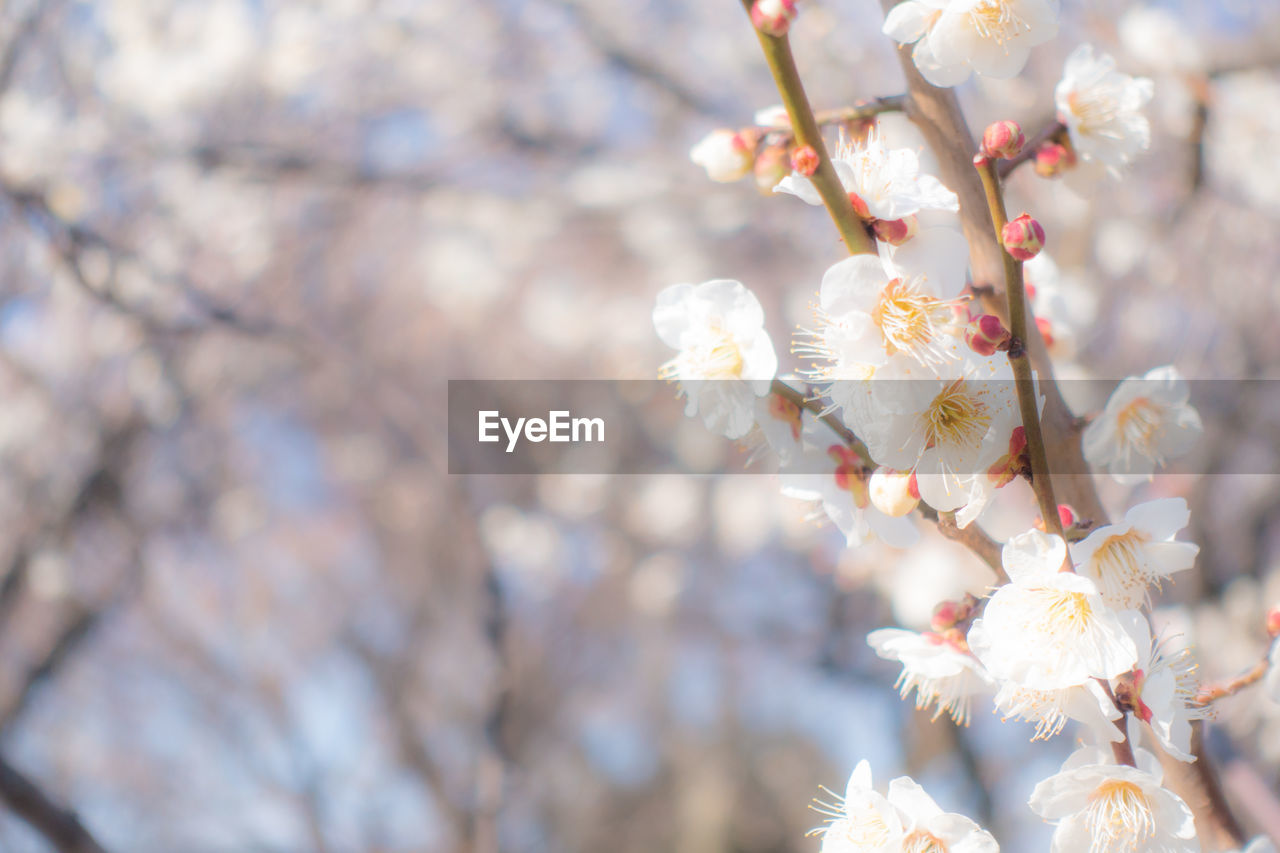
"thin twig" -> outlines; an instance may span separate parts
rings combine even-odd
[[[74,812],[57,804],[24,774],[0,755],[0,798],[11,811],[38,832],[60,853],[106,853],[106,849],[101,845],[81,822]]]
[[[1027,309],[1022,264],[1006,251],[1002,251],[1004,258],[1004,281],[1012,339],[1008,355],[1013,370],[1021,417],[1025,432],[1032,473],[1032,482],[1046,530],[1059,536],[1064,534],[1052,485],[1047,455],[1041,428],[1032,368],[1025,344],[1028,339]],[[1008,220],[994,160],[984,158],[974,162],[982,180],[997,240]]]
[[[1245,672],[1222,684],[1204,688],[1197,695],[1194,702],[1195,706],[1204,707],[1219,699],[1232,695],[1243,689],[1260,681],[1266,674],[1269,668],[1269,659],[1265,655],[1259,662]]]
[[[818,156],[819,164],[810,180],[817,191],[851,254],[875,254],[875,241],[870,237],[862,220],[858,217],[827,152],[820,129],[801,82],[786,36],[770,36],[756,29],[756,33],[786,110],[797,144],[811,146]],[[743,0],[744,7],[749,15],[752,4],[751,0]]]

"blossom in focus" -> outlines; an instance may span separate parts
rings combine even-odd
[[[1089,463],[1097,468],[1107,470],[1120,483],[1133,483],[1149,480],[1157,466],[1187,453],[1203,431],[1200,415],[1189,403],[1189,386],[1173,365],[1154,368],[1143,376],[1126,378],[1114,391],[1101,414],[1086,427],[1083,437],[1084,454]]]
[[[939,511],[953,511],[969,503],[987,482],[985,473],[1007,449],[1011,433],[1020,421],[1009,360],[1002,355],[984,358],[961,346],[958,359],[945,365],[944,375],[931,374],[901,360],[888,364],[866,385],[869,401],[863,405],[851,405],[842,412],[848,425],[865,441],[875,462],[900,470],[915,470],[921,499]]]
[[[709,178],[717,182],[735,182],[753,171],[755,159],[755,146],[754,141],[737,132],[726,129],[718,129],[709,133],[692,148],[689,155],[691,161],[705,169]]]
[[[795,351],[819,361],[814,373],[821,380],[868,378],[897,355],[921,365],[959,359],[960,344],[953,306],[964,288],[968,248],[960,231],[945,227],[924,228],[912,241],[883,256],[860,254],[841,260],[826,271],[821,284],[816,328],[805,333],[810,340],[795,347]],[[836,389],[832,399],[841,402],[840,389]]]
[[[844,189],[856,198],[855,205],[861,214],[870,219],[899,220],[925,210],[942,210],[954,212],[959,209],[957,196],[943,185],[936,177],[920,173],[919,157],[915,151],[905,148],[889,149],[880,134],[874,131],[861,141],[852,143],[841,141],[832,162]],[[812,205],[822,205],[821,198],[810,179],[797,172],[785,178],[775,187],[775,191],[793,194]]]
[[[912,60],[923,77],[935,86],[950,87],[964,82],[972,72],[999,79],[1008,79],[1019,73],[1025,65],[1031,48],[1052,39],[1058,31],[1059,3],[1055,0],[907,0],[893,7],[886,16],[882,31],[901,44],[915,43]]]
[[[919,633],[900,629],[886,628],[871,632],[867,638],[868,643],[881,658],[900,662],[903,668],[896,683],[904,699],[913,689],[916,693],[916,708],[921,709],[937,703],[933,719],[945,712],[959,725],[969,725],[971,696],[989,691],[994,684],[977,659],[969,651],[962,634],[955,630]]]
[[[1072,754],[1062,766],[1060,772],[1038,784],[1029,799],[1030,808],[1044,819],[1058,822],[1050,845],[1051,853],[1136,850],[1164,853],[1198,853],[1200,848],[1191,811],[1181,798],[1161,785],[1163,775],[1158,759],[1143,749],[1135,749],[1136,767],[1112,763],[1109,749],[1088,746]]]
[[[1063,77],[1055,89],[1055,100],[1059,119],[1067,128],[1075,152],[1083,161],[1095,161],[1115,176],[1150,144],[1150,124],[1142,110],[1152,97],[1154,89],[1151,79],[1131,77],[1115,70],[1115,61],[1110,55],[1095,52],[1091,45],[1085,44],[1075,49],[1065,62]]]
[[[1112,687],[1117,700],[1132,708],[1135,717],[1148,725],[1167,753],[1188,763],[1197,759],[1191,751],[1191,720],[1204,718],[1209,710],[1195,703],[1198,690],[1195,666],[1186,649],[1166,655],[1152,637],[1145,618],[1137,611],[1126,611],[1126,627],[1139,650],[1137,667],[1131,673],[1121,677]]]
[[[721,279],[698,284],[676,284],[659,293],[652,317],[659,339],[679,352],[661,370],[662,377],[678,381],[687,400],[686,415],[700,415],[708,429],[731,438],[741,438],[749,432],[755,421],[755,399],[767,394],[777,369],[777,358],[764,324],[763,311],[757,298],[739,282]]]
[[[1199,551],[1196,544],[1175,541],[1174,536],[1189,523],[1190,515],[1185,499],[1178,497],[1151,501],[1136,505],[1127,511],[1123,521],[1095,529],[1085,539],[1070,546],[1071,555],[1079,573],[1093,580],[1107,603],[1117,609],[1137,608],[1149,603],[1149,589],[1174,573],[1191,568]]]
[[[1134,668],[1139,653],[1119,614],[1106,606],[1091,579],[1061,570],[1068,551],[1063,538],[1033,529],[1009,540],[1003,548],[1002,563],[1011,580],[992,595],[981,618],[975,621],[968,634],[969,646],[993,676],[1036,690],[1052,690],[1080,685],[1090,678],[1112,679]]]

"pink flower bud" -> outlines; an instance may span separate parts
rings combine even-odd
[[[796,172],[806,177],[811,177],[816,171],[819,165],[819,158],[815,149],[807,144],[793,149],[790,155],[791,168]]]
[[[1280,636],[1280,603],[1270,609],[1266,615],[1266,629],[1269,636],[1273,638]]]
[[[745,177],[753,168],[755,157],[755,141],[729,129],[720,129],[711,132],[692,148],[689,155],[692,162],[704,168],[711,180],[719,182],[733,182]]]
[[[940,633],[953,627],[959,619],[961,607],[958,602],[946,600],[941,602],[935,606],[931,619],[931,627],[934,632]]]
[[[1006,250],[1011,256],[1020,261],[1025,261],[1035,257],[1043,248],[1045,241],[1045,233],[1040,224],[1028,215],[1024,213],[1007,223],[1002,231],[1002,242]]]
[[[999,351],[1007,350],[1012,334],[1006,329],[995,315],[983,314],[971,320],[964,330],[965,341],[975,353],[985,356],[990,356]]]
[[[849,192],[848,196],[856,215],[865,220],[870,220],[871,218],[868,206],[861,196],[854,192]]]
[[[1009,159],[1019,154],[1026,142],[1025,137],[1020,127],[1016,122],[1009,120],[1001,120],[993,123],[986,128],[982,137],[981,150],[982,154],[989,158],[1000,159]]]
[[[797,16],[797,9],[794,0],[756,0],[752,7],[751,18],[753,25],[759,30],[767,35],[778,37],[785,35],[788,31],[791,22]]]
[[[877,239],[893,246],[900,246],[916,234],[918,230],[918,224],[917,217],[913,214],[904,218],[895,220],[885,220],[877,219],[873,221],[873,230]]]
[[[1061,526],[1065,530],[1072,528],[1077,523],[1078,519],[1073,509],[1068,504],[1058,504],[1057,510]]]
[[[892,517],[905,516],[915,509],[919,502],[918,490],[913,495],[912,482],[914,475],[910,472],[901,472],[881,467],[871,474],[869,485],[870,501],[875,508]]]
[[[761,150],[755,160],[753,171],[757,187],[762,194],[770,195],[774,187],[789,173],[789,166],[786,148],[782,145],[770,145]]]
[[[1069,146],[1059,143],[1050,141],[1041,145],[1036,152],[1034,168],[1037,174],[1046,178],[1055,178],[1076,165],[1076,156],[1074,152]]]

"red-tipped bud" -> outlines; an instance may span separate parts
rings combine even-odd
[[[952,628],[959,619],[962,608],[961,603],[947,600],[941,602],[934,608],[931,619],[931,626],[933,631],[941,633]]]
[[[755,159],[753,172],[757,188],[762,194],[770,195],[773,189],[787,174],[789,170],[788,156],[785,146],[779,145],[770,145],[761,150]]]
[[[1055,340],[1052,330],[1052,323],[1046,318],[1038,316],[1035,320],[1037,328],[1047,348],[1052,348],[1054,344]]]
[[[894,246],[900,246],[916,234],[918,230],[918,218],[913,214],[901,219],[893,220],[885,220],[877,219],[873,221],[873,230],[877,239]]]
[[[1013,481],[1016,477],[1030,469],[1030,464],[1027,452],[1027,441],[1024,427],[1018,426],[1011,431],[1008,452],[994,463],[988,470],[988,476],[991,480],[995,488],[1001,488]]]
[[[806,177],[811,177],[817,170],[819,163],[819,158],[815,149],[807,144],[795,148],[791,151],[790,158],[791,168],[796,172]]]
[[[868,206],[863,198],[855,192],[850,192],[848,196],[856,215],[865,220],[869,220],[872,218],[870,214]]]
[[[767,35],[778,37],[786,34],[791,23],[797,15],[797,8],[794,0],[756,0],[752,7],[751,14],[751,20],[756,28]]]
[[[1037,174],[1046,178],[1056,178],[1075,166],[1077,161],[1074,151],[1067,145],[1050,141],[1041,145],[1036,152],[1034,168]]]
[[[1267,613],[1265,622],[1268,635],[1273,638],[1280,636],[1280,603],[1271,608]]]
[[[1073,508],[1066,504],[1058,504],[1057,511],[1061,526],[1065,531],[1076,525],[1078,518]]]
[[[919,502],[918,488],[915,488],[914,474],[910,472],[901,472],[882,467],[872,473],[869,483],[869,492],[871,504],[883,513],[892,517],[905,516],[915,509]]]
[[[1041,225],[1027,214],[1024,213],[1007,223],[1002,231],[1002,241],[1005,249],[1011,256],[1020,261],[1025,261],[1035,257],[1045,245],[1045,234]]]
[[[965,328],[964,335],[966,342],[974,352],[984,356],[990,356],[999,351],[1007,350],[1011,339],[1011,333],[1003,326],[998,317],[988,314],[982,314],[972,319]]]
[[[1009,159],[1019,154],[1026,142],[1025,137],[1018,123],[1010,120],[1001,120],[993,123],[986,128],[982,137],[981,150],[982,154],[989,158],[998,159]]]

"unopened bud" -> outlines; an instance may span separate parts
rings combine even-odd
[[[1057,511],[1061,527],[1065,530],[1069,529],[1076,525],[1078,518],[1072,507],[1066,504],[1058,504]]]
[[[848,196],[856,215],[865,220],[869,220],[872,218],[870,214],[868,206],[863,198],[855,192],[849,192]]]
[[[1029,458],[1027,454],[1028,445],[1024,426],[1017,426],[1011,432],[1009,443],[1008,452],[994,463],[988,470],[988,476],[991,480],[995,488],[1001,488],[1011,482],[1018,476],[1029,469]]]
[[[886,515],[893,517],[905,516],[915,509],[920,499],[918,490],[915,486],[915,478],[913,472],[902,472],[880,466],[871,476],[869,486],[870,499],[873,506]]]
[[[727,129],[720,129],[711,132],[692,148],[689,155],[692,162],[704,168],[711,180],[719,182],[734,182],[744,177],[752,170],[755,160],[754,139],[747,139],[743,134]]]
[[[751,14],[752,23],[756,28],[767,35],[778,37],[786,34],[792,21],[797,16],[797,9],[794,0],[756,0],[752,7]]]
[[[971,320],[965,328],[964,335],[965,341],[974,352],[984,356],[990,356],[999,351],[1007,350],[1011,339],[1011,333],[1003,325],[997,316],[989,314],[982,314]]]
[[[1268,635],[1273,638],[1280,636],[1280,603],[1271,608],[1267,613],[1265,622]]]
[[[972,594],[967,593],[961,601],[945,600],[936,605],[931,616],[931,630],[936,633],[944,640],[953,642],[958,638],[960,647],[967,647],[963,633],[958,630],[959,625],[973,617],[978,601]]]
[[[918,230],[918,221],[916,216],[913,214],[901,219],[891,220],[885,220],[877,219],[873,221],[873,230],[877,239],[893,246],[900,246],[915,235]]]
[[[1037,174],[1046,178],[1056,178],[1076,165],[1076,156],[1074,152],[1069,146],[1056,142],[1049,141],[1043,144],[1036,151],[1034,168]]]
[[[1007,252],[1016,260],[1025,261],[1035,257],[1043,248],[1045,241],[1045,234],[1041,225],[1027,214],[1024,213],[1007,223],[1002,231],[1002,242]]]
[[[1025,137],[1018,123],[1010,120],[1001,120],[993,123],[987,127],[983,134],[981,146],[982,154],[989,158],[1000,159],[1009,159],[1019,154],[1026,142]]]
[[[774,188],[787,174],[789,170],[788,156],[784,145],[770,145],[761,150],[755,159],[753,171],[758,190],[763,194],[767,195],[771,194]]]
[[[808,145],[803,145],[792,150],[790,156],[790,165],[794,171],[806,177],[811,177],[817,170],[819,163],[819,158],[815,149]]]

